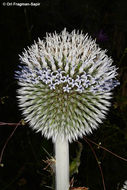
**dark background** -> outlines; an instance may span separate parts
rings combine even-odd
[[[114,95],[112,101],[112,107],[109,112],[108,116],[100,128],[91,135],[87,137],[98,143],[101,142],[103,146],[111,150],[121,156],[127,158],[127,72],[127,0],[42,0],[39,7],[33,7],[3,6],[1,2],[0,15],[0,122],[19,122],[22,118],[21,114],[18,110],[16,95],[17,84],[14,78],[14,71],[17,70],[17,66],[19,63],[19,55],[23,50],[25,48],[30,45],[39,38],[44,39],[46,32],[60,32],[65,26],[69,32],[75,29],[83,30],[84,33],[88,32],[93,38],[96,38],[98,44],[104,49],[108,49],[108,55],[112,57],[116,66],[119,67],[118,72],[119,73],[118,78],[120,81],[121,85],[114,90]],[[11,139],[7,145],[3,157],[2,162],[4,166],[0,168],[0,190],[49,190],[53,182],[53,177],[51,173],[44,169],[46,165],[43,161],[50,157],[46,152],[47,151],[53,157],[53,146],[51,140],[48,141],[34,132],[26,125],[24,126],[19,126]],[[83,186],[88,187],[92,190],[102,190],[103,187],[101,175],[95,158],[88,144],[82,139],[78,139],[82,143],[83,149],[80,160],[79,172],[73,175],[75,180],[74,186]],[[127,163],[107,152],[97,148],[93,143],[92,146],[95,151],[101,164],[104,176],[106,188],[108,190],[119,190],[124,182],[127,178]],[[0,126],[0,149],[1,151],[8,137],[14,128],[14,126],[8,126]],[[75,147],[79,148],[75,142],[70,145],[70,157],[72,161],[76,156]],[[43,148],[47,149],[45,152]]]

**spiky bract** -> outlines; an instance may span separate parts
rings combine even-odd
[[[124,183],[122,188],[120,189],[123,190],[127,190],[127,179]]]
[[[92,129],[96,129],[99,123],[101,123],[106,114],[110,106],[111,90],[120,83],[115,78],[117,74],[115,66],[112,66],[112,59],[106,55],[106,51],[100,49],[97,45],[95,41],[89,38],[87,34],[85,36],[81,33],[74,31],[69,34],[65,29],[59,34],[48,34],[44,40],[40,40],[25,51],[22,56],[20,56],[21,63],[20,70],[16,72],[16,77],[20,86],[18,93],[19,105],[23,111],[26,120],[34,130],[41,131],[44,136],[48,138],[52,138],[54,142],[58,136],[68,139],[70,141],[74,140],[83,135],[92,131]]]

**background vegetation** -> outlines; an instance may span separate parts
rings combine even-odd
[[[44,39],[46,32],[54,32],[55,29],[59,33],[65,26],[69,32],[75,29],[83,30],[84,33],[88,32],[92,37],[96,39],[99,45],[104,49],[108,49],[108,55],[113,57],[114,62],[119,68],[118,72],[121,85],[114,90],[114,95],[112,101],[112,107],[107,118],[99,129],[87,137],[97,143],[101,142],[101,145],[126,158],[127,158],[127,72],[127,0],[52,0],[42,0],[39,7],[31,7],[3,6],[1,3],[0,18],[0,102],[0,122],[19,122],[22,118],[21,112],[18,110],[16,96],[16,90],[18,87],[14,77],[14,71],[17,70],[17,66],[19,63],[19,56],[25,47],[29,46],[39,38]],[[0,167],[0,190],[48,190],[52,185],[52,179],[53,179],[50,167],[44,170],[46,163],[42,160],[47,160],[48,155],[46,151],[53,157],[53,147],[52,142],[42,138],[40,134],[36,134],[26,125],[18,127],[6,148],[2,159],[3,167]],[[73,173],[74,181],[74,186],[83,186],[88,187],[92,190],[102,190],[103,186],[101,177],[97,162],[89,146],[84,139],[79,139],[82,150],[80,159],[76,155],[80,156],[79,151],[80,149],[78,141],[70,145],[70,156],[72,162],[76,158],[80,167],[77,173]],[[92,146],[96,152],[103,171],[106,188],[108,190],[120,190],[123,183],[127,178],[127,162],[117,158],[114,156],[92,144]],[[14,128],[14,126],[0,125],[0,150],[2,150],[6,140]],[[75,162],[73,162],[74,166],[75,168]]]

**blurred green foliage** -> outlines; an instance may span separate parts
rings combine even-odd
[[[112,56],[114,62],[119,68],[118,72],[121,85],[114,90],[111,109],[106,119],[97,131],[87,137],[98,143],[101,142],[102,146],[103,146],[122,156],[127,158],[127,10],[127,0],[95,0],[97,1],[91,0],[87,1],[81,0],[42,0],[39,7],[13,7],[1,6],[0,15],[0,23],[1,27],[0,34],[1,39],[0,42],[0,96],[0,121],[9,122],[17,122],[21,120],[22,116],[17,106],[16,91],[18,87],[16,82],[14,79],[14,71],[17,70],[17,66],[19,62],[18,54],[21,54],[24,48],[32,44],[34,40],[44,37],[46,32],[52,32],[55,30],[59,33],[65,26],[69,32],[76,28],[77,29],[83,30],[84,33],[88,32],[92,37],[96,39],[99,45],[104,49],[108,49],[108,55]],[[13,137],[9,142],[5,151],[2,162],[4,165],[0,169],[0,190],[49,190],[53,183],[53,177],[48,171],[43,169],[47,166],[42,160],[47,160],[47,154],[42,147],[44,147],[52,157],[53,155],[53,147],[52,142],[41,137],[41,134],[35,134],[27,125],[18,127],[18,128]],[[70,146],[70,151],[71,167],[73,168],[74,186],[85,186],[90,188],[90,190],[102,190],[103,188],[100,172],[94,156],[88,144],[82,139],[78,139],[82,145],[82,151],[76,143],[72,143]],[[125,180],[127,180],[127,163],[100,149],[99,149],[94,145],[92,145],[96,153],[101,164],[104,175],[107,190],[119,190]],[[13,128],[9,126],[0,126],[0,151]]]

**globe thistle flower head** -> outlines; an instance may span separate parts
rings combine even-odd
[[[29,122],[31,127],[37,131],[41,131],[42,135],[48,138],[52,138],[54,142],[59,137],[68,139],[70,142],[88,133],[97,128],[99,123],[104,119],[110,105],[111,91],[120,83],[116,80],[117,72],[116,73],[117,68],[112,65],[112,59],[106,55],[106,51],[99,48],[95,41],[90,38],[87,34],[85,35],[81,32],[75,30],[70,33],[68,33],[65,28],[60,34],[55,33],[53,34],[47,34],[45,40],[40,40],[29,48],[25,50],[20,58],[21,63],[19,67],[19,71],[16,71],[15,77],[18,79],[18,83],[20,87],[18,90],[18,95],[19,105],[22,110],[25,120]]]

